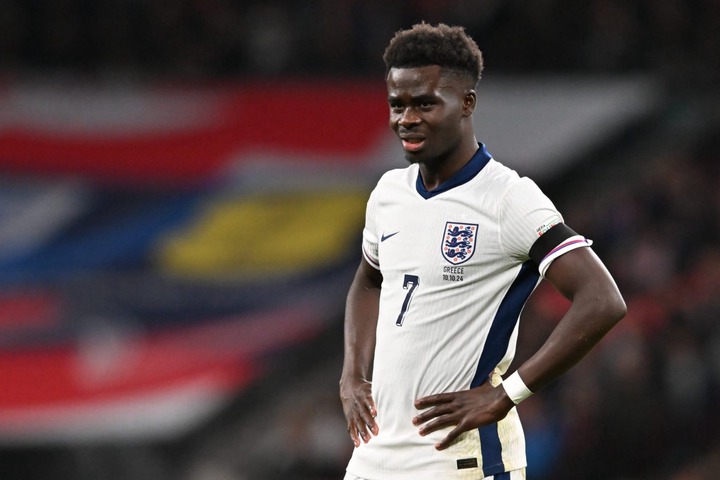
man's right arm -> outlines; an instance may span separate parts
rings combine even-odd
[[[340,395],[351,438],[356,447],[360,445],[361,440],[367,443],[370,439],[370,433],[378,435],[378,427],[374,419],[377,413],[371,390],[371,382],[382,276],[379,270],[375,269],[363,258],[352,282],[347,298],[344,329],[344,358],[342,374],[340,381]]]

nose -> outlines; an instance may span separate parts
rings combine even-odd
[[[414,109],[410,108],[406,108],[399,116],[398,123],[401,127],[407,128],[420,123],[421,119],[416,113]]]

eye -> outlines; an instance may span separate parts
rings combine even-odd
[[[402,104],[401,104],[397,102],[390,102],[389,104],[390,108],[394,113],[398,113],[402,112],[403,108]]]

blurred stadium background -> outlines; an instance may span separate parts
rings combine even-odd
[[[342,315],[345,293],[356,264],[366,196],[381,173],[404,162],[387,128],[381,53],[393,32],[421,20],[465,25],[486,54],[486,72],[479,88],[478,135],[499,160],[536,179],[566,215],[567,222],[595,241],[595,248],[614,273],[629,303],[629,315],[588,359],[558,383],[522,404],[533,480],[720,479],[720,165],[716,144],[720,136],[720,27],[720,3],[712,0],[468,1],[284,0],[0,0],[0,478],[44,480],[325,480],[341,478],[351,448],[336,392],[342,353]],[[567,303],[541,285],[523,315],[518,363],[541,343]]]

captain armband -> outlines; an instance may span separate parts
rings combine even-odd
[[[530,258],[537,264],[540,275],[544,277],[546,271],[552,261],[563,254],[580,247],[588,247],[592,245],[592,241],[579,234],[563,223],[559,223],[550,229],[537,239],[531,248],[529,254]]]

